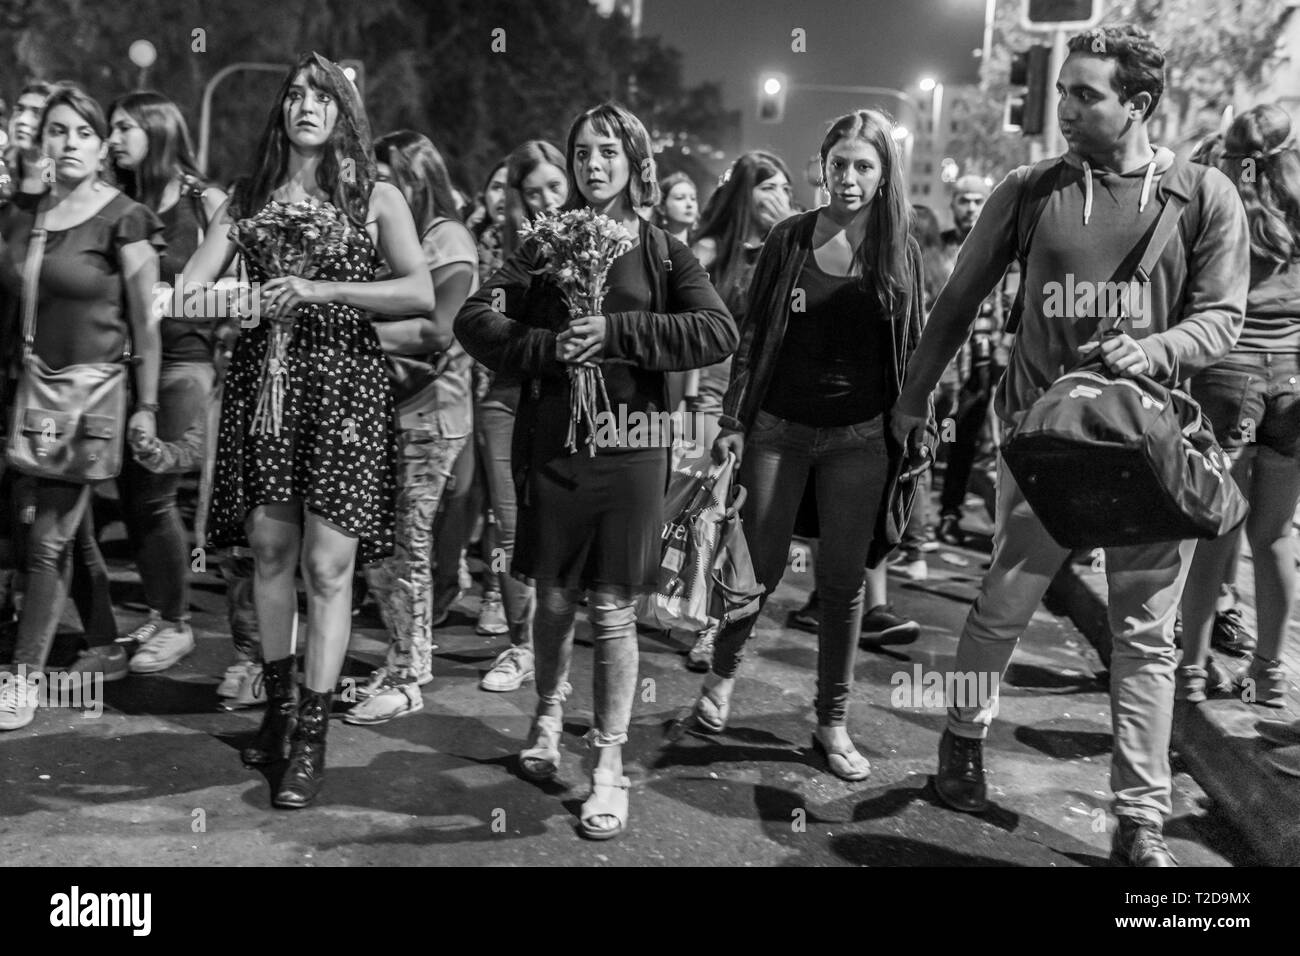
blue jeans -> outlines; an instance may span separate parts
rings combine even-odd
[[[817,719],[821,726],[844,726],[862,617],[863,584],[867,555],[887,479],[888,467],[883,416],[849,426],[817,428],[791,422],[761,411],[747,436],[738,480],[749,492],[742,510],[742,521],[758,581],[765,587],[764,603],[780,583],[785,570],[797,511],[811,472],[815,485],[821,528],[820,548],[814,571],[822,608],[818,639]],[[758,616],[753,615],[724,627],[716,640],[712,668],[719,677],[734,677]]]
[[[532,649],[536,603],[535,589],[511,575],[510,568],[514,551],[518,509],[511,465],[511,449],[518,389],[511,395],[494,388],[476,408],[475,429],[490,507],[495,520],[491,528],[493,533],[484,557],[488,565],[486,580],[502,593],[512,645]]]
[[[95,540],[90,513],[92,486],[28,476],[20,479],[20,500],[30,503],[32,517],[25,550],[27,579],[13,662],[43,671],[70,591],[74,596],[86,633],[86,642],[92,646],[110,643],[116,634],[107,569]]]
[[[168,621],[180,622],[189,619],[188,579],[191,560],[186,534],[177,503],[177,492],[182,475],[152,472],[142,467],[127,452],[118,481],[125,523],[148,605]],[[198,418],[206,417],[213,390],[215,370],[209,362],[167,362],[161,367],[158,392],[157,437],[163,442],[176,442],[183,438]]]

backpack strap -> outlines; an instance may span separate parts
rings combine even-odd
[[[669,284],[668,275],[672,270],[672,262],[666,233],[662,229],[652,228],[649,231],[653,244],[653,254],[663,265],[663,269],[659,271],[658,286],[659,303],[658,307],[666,310],[668,306],[669,292]]]
[[[210,225],[209,218],[203,203],[203,193],[206,187],[202,181],[191,175],[185,174],[181,183],[182,198],[188,198],[191,205],[193,215],[200,227],[200,243]]]
[[[1004,330],[1008,335],[1017,332],[1024,312],[1025,281],[1030,242],[1052,192],[1056,187],[1065,164],[1063,157],[1039,162],[1031,168],[1017,199],[1016,212],[1017,236],[1017,259],[1020,271],[1020,279],[1017,290]]]

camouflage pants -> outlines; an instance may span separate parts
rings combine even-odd
[[[367,583],[375,597],[390,638],[386,664],[391,678],[399,682],[414,681],[431,668],[433,644],[433,583],[432,560],[435,518],[449,477],[468,436],[452,439],[442,437],[435,426],[400,431],[401,458],[396,508],[396,543],[394,555],[371,564],[366,570]]]

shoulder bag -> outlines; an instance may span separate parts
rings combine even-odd
[[[127,406],[127,371],[130,354],[129,344],[120,362],[74,364],[58,370],[50,369],[34,351],[40,268],[46,240],[45,215],[39,206],[29,242],[23,277],[23,347],[6,451],[7,464],[23,473],[49,479],[78,483],[91,483],[115,478],[121,469]]]

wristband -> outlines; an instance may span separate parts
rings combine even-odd
[[[159,410],[159,405],[156,403],[151,403],[137,402],[135,406],[135,412],[146,411],[156,415]]]

